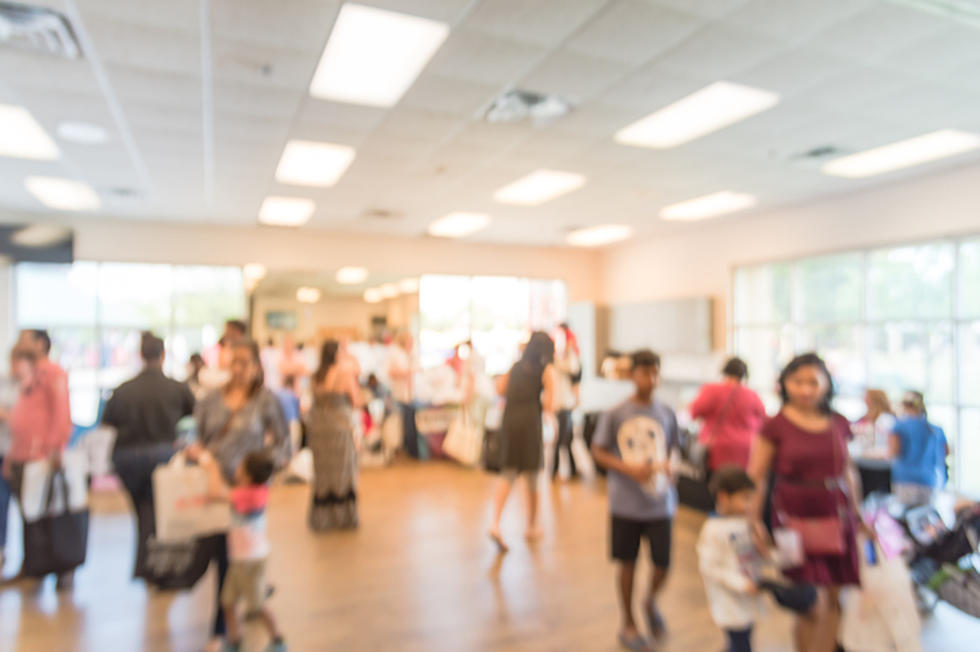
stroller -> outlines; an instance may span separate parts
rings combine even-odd
[[[969,615],[980,618],[980,571],[978,567],[980,547],[980,504],[971,504],[958,510],[953,525],[949,527],[935,508],[929,505],[907,509],[899,502],[890,497],[884,501],[888,512],[901,526],[909,544],[904,555],[912,576],[920,609],[928,614],[942,601]]]

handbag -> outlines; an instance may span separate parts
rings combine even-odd
[[[470,409],[463,407],[451,424],[443,444],[443,452],[463,465],[472,466],[477,464],[481,453],[482,439],[480,431],[477,429],[470,416]]]
[[[211,560],[215,555],[218,547],[224,544],[221,538],[212,536],[199,538],[180,542],[162,542],[151,536],[147,543],[144,576],[148,582],[164,590],[179,590],[192,588],[206,572]]]
[[[44,512],[40,519],[24,524],[25,554],[22,569],[23,575],[31,577],[42,577],[50,573],[60,574],[71,571],[85,563],[89,522],[89,512],[87,508],[71,512],[69,506],[69,491],[67,479],[63,468],[50,472],[44,500]],[[60,510],[55,507],[56,491],[60,491]]]

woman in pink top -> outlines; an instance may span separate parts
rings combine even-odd
[[[734,356],[725,365],[722,372],[724,377],[723,382],[704,385],[689,409],[692,418],[702,420],[703,424],[698,440],[708,449],[708,468],[713,471],[727,465],[735,465],[745,469],[748,465],[750,451],[755,434],[759,431],[766,417],[765,409],[757,394],[744,385],[748,372],[746,362]]]

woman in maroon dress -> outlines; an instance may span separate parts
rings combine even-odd
[[[847,443],[851,436],[849,421],[831,409],[833,394],[832,380],[824,363],[816,354],[806,354],[793,359],[781,373],[779,381],[783,408],[763,426],[752,453],[750,472],[758,487],[753,526],[757,545],[767,550],[772,544],[763,516],[770,475],[774,481],[771,504],[773,529],[789,526],[789,521],[820,526],[800,537],[806,549],[803,563],[785,573],[793,580],[818,586],[818,600],[811,612],[798,618],[794,632],[796,649],[801,652],[831,652],[835,650],[841,612],[839,598],[841,587],[859,583],[859,552],[856,540],[857,529],[869,533],[860,519]],[[839,535],[828,545],[825,536],[829,531]],[[837,541],[842,554],[826,554],[827,548],[837,548]],[[812,549],[825,550],[816,555]]]

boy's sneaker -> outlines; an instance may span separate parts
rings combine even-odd
[[[224,646],[221,648],[221,652],[240,652],[241,646],[239,642],[234,643],[229,641],[230,642],[225,642]]]
[[[272,641],[267,648],[265,652],[287,652],[287,648],[283,639],[279,638]]]
[[[652,636],[659,642],[663,640],[667,635],[667,627],[662,615],[655,603],[650,602],[645,605],[645,614],[647,617],[647,622]]]

